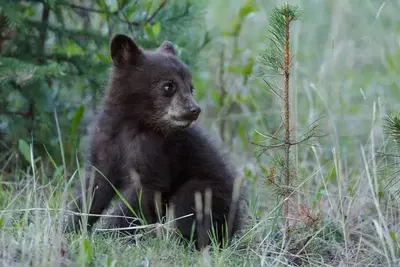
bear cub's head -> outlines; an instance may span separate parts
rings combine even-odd
[[[175,49],[171,42],[165,41],[154,51],[146,50],[142,49],[128,36],[121,34],[117,34],[112,39],[110,43],[110,49],[113,66],[111,81],[110,91],[108,95],[108,108],[113,109],[126,119],[133,119],[157,130],[168,131],[184,129],[197,119],[201,111],[193,96],[192,74],[188,67],[177,57]]]

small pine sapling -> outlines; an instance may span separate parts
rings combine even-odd
[[[262,153],[272,148],[283,148],[283,156],[278,165],[282,166],[281,173],[283,181],[275,181],[276,170],[274,168],[274,178],[271,184],[278,188],[283,198],[284,236],[284,247],[287,247],[289,239],[289,218],[290,198],[292,194],[291,189],[296,176],[294,171],[296,168],[291,162],[291,147],[310,139],[315,136],[315,130],[317,126],[314,122],[299,140],[294,140],[291,135],[291,119],[290,106],[291,102],[290,97],[290,77],[291,65],[293,56],[290,51],[290,28],[293,21],[298,20],[300,13],[300,9],[296,6],[285,3],[283,6],[274,8],[269,19],[269,29],[267,38],[268,44],[266,50],[262,53],[260,62],[263,66],[262,73],[265,82],[271,91],[281,100],[282,106],[284,131],[283,138],[279,138],[278,133],[271,135],[266,135],[269,139],[275,142],[271,144],[256,144],[262,148]],[[276,76],[283,77],[283,86],[272,85],[270,81]]]

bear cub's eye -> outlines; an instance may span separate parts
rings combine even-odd
[[[167,97],[168,96],[173,96],[174,92],[175,94],[176,89],[175,85],[173,84],[175,83],[169,82],[163,85],[163,89]]]

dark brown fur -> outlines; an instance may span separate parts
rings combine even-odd
[[[171,43],[165,42],[155,51],[146,51],[140,48],[126,35],[116,35],[112,40],[110,45],[113,67],[108,90],[103,108],[94,125],[89,157],[90,162],[86,177],[86,188],[89,190],[91,166],[97,168],[102,174],[94,171],[93,196],[90,214],[101,214],[115,196],[115,190],[109,185],[109,181],[120,191],[124,191],[124,196],[137,213],[139,209],[138,192],[141,191],[142,209],[147,223],[155,223],[157,218],[153,195],[160,191],[162,204],[174,204],[175,218],[191,213],[195,214],[194,193],[200,191],[204,200],[204,192],[208,187],[212,192],[212,223],[218,232],[218,241],[221,242],[223,234],[222,228],[226,223],[231,203],[232,194],[236,173],[228,164],[220,152],[197,125],[193,124],[201,110],[193,98],[191,73],[187,66],[176,57],[174,48]],[[186,239],[190,237],[193,223],[196,215],[176,221],[176,226]],[[210,243],[207,233],[194,231],[197,238],[196,247],[200,248]],[[129,226],[130,221],[123,218],[111,219],[111,225],[121,227]],[[231,234],[240,228],[240,213],[236,213]],[[121,209],[116,211],[117,215],[134,216],[123,204]],[[78,223],[80,216],[72,216],[68,222],[68,230]],[[89,228],[98,220],[98,216],[88,216]],[[82,205],[81,198],[77,194],[77,202],[80,210]],[[166,89],[177,88],[173,95]],[[171,80],[175,86],[166,86]],[[73,210],[78,211],[77,207],[73,206]]]

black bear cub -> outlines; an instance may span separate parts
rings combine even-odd
[[[241,228],[241,215],[237,199],[233,198],[236,171],[232,168],[218,149],[195,123],[201,111],[193,96],[193,88],[191,72],[188,68],[176,55],[175,47],[167,40],[155,51],[145,50],[140,47],[127,35],[117,34],[111,39],[110,48],[113,65],[108,88],[101,111],[94,123],[84,187],[87,195],[91,196],[88,212],[87,222],[89,229],[98,220],[99,216],[108,206],[116,194],[115,189],[121,192],[136,214],[141,213],[147,223],[156,223],[159,217],[158,211],[165,215],[163,208],[172,205],[176,220],[175,225],[184,238],[195,240],[198,249],[210,244],[211,236],[216,236],[220,245],[223,238],[230,237]],[[135,217],[122,201],[115,215],[121,216],[111,220],[113,227],[126,227],[137,224],[135,219],[129,220],[123,217]],[[200,209],[207,207],[207,190],[211,200],[211,213],[202,212],[203,216],[196,218],[196,192],[202,193]],[[79,187],[76,198],[71,208],[74,212],[82,211],[83,200],[82,191]],[[68,218],[67,232],[79,226],[80,216],[76,213]]]

